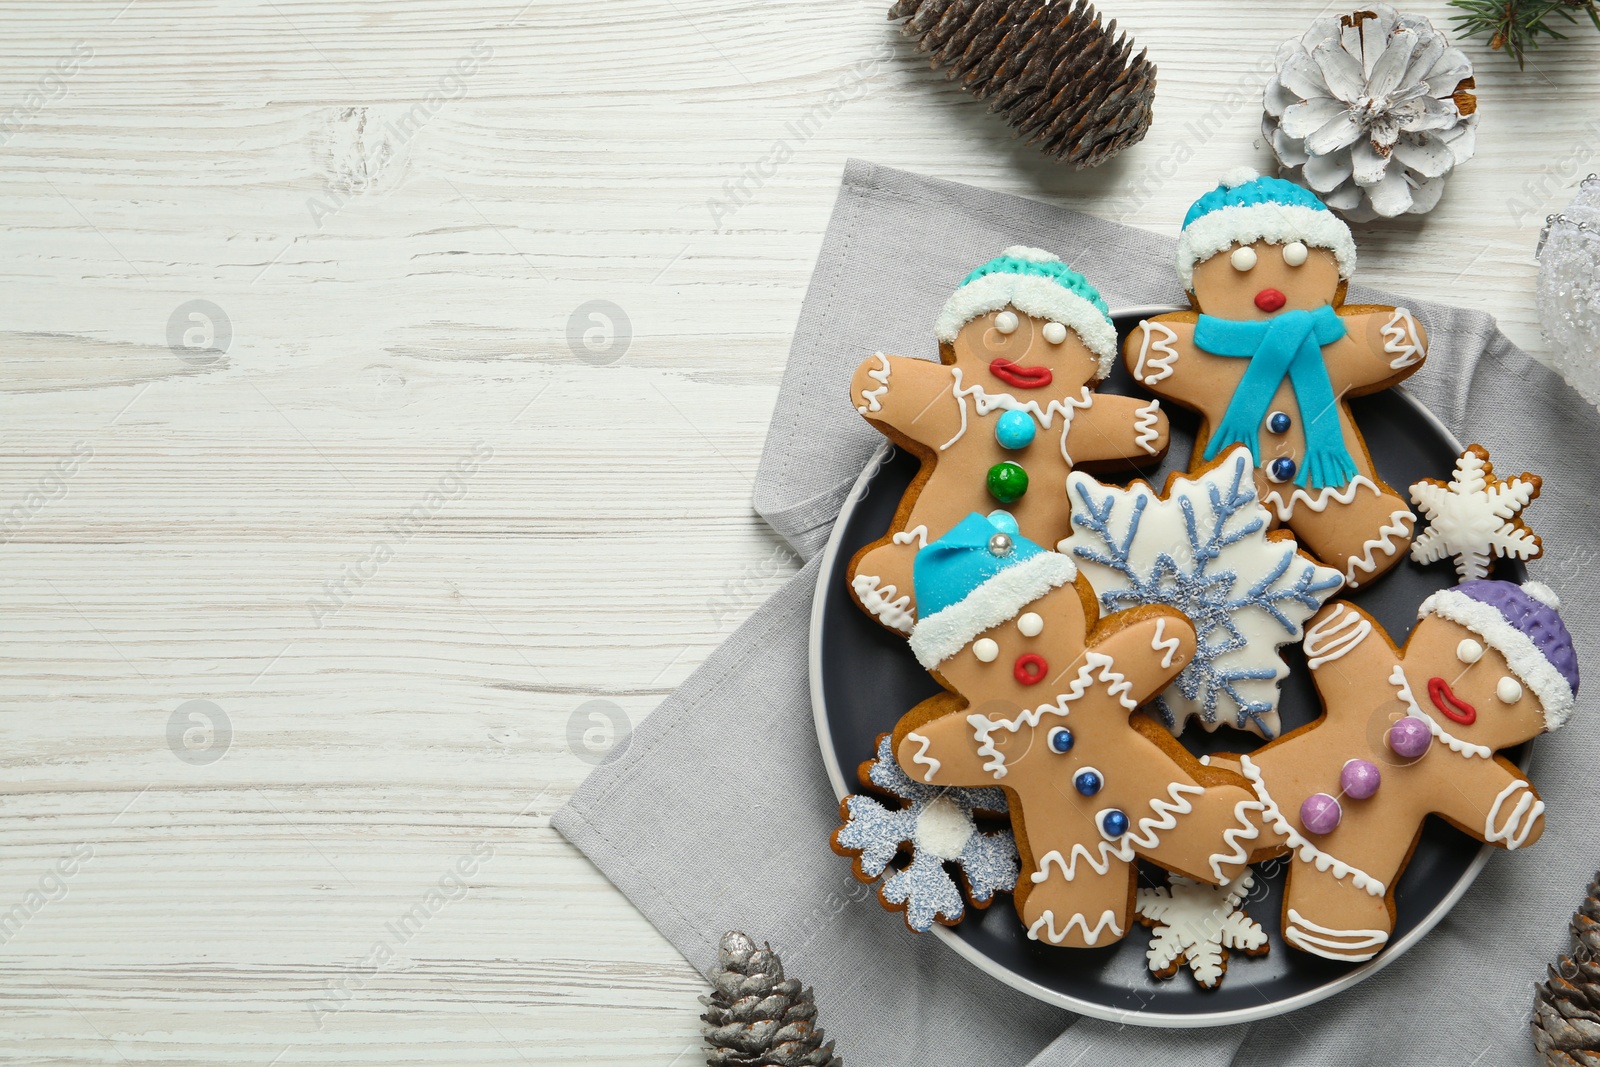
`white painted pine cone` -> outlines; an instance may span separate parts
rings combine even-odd
[[[1423,16],[1403,15],[1388,5],[1378,4],[1355,14],[1317,19],[1300,39],[1283,43],[1276,57],[1280,69],[1265,89],[1263,133],[1278,160],[1283,176],[1315,191],[1328,206],[1352,221],[1426,213],[1437,204],[1451,170],[1474,155],[1476,119],[1472,62]]]

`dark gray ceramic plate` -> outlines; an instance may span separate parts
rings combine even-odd
[[[951,928],[936,926],[933,933],[989,974],[1042,1000],[1094,1017],[1147,1026],[1196,1027],[1263,1019],[1306,1006],[1348,988],[1404,953],[1443,917],[1470,885],[1492,851],[1437,819],[1430,819],[1396,890],[1397,926],[1388,949],[1366,964],[1341,964],[1285,947],[1279,934],[1283,863],[1257,864],[1257,889],[1245,907],[1269,932],[1272,948],[1264,958],[1233,956],[1219,990],[1202,990],[1185,970],[1165,981],[1150,976],[1144,959],[1150,932],[1137,924],[1122,941],[1102,949],[1061,950],[1029,940],[1008,896]],[[878,734],[890,731],[901,715],[941,689],[914,659],[903,639],[882,629],[856,606],[848,592],[847,565],[856,550],[884,535],[920,461],[886,444],[868,465],[843,507],[821,564],[811,627],[811,683],[814,712],[824,760],[837,795],[858,791],[856,767],[872,756]],[[1400,388],[1354,401],[1352,407],[1383,480],[1402,488],[1423,477],[1447,478],[1462,447],[1436,418]],[[1456,582],[1448,563],[1422,567],[1407,560],[1371,586],[1350,595],[1403,643],[1424,597]],[[1283,683],[1280,711],[1285,732],[1316,718],[1321,709],[1298,647],[1284,649],[1292,674]],[[1142,474],[1159,490],[1170,471],[1185,469],[1198,419],[1168,404],[1173,442],[1164,465]],[[1253,749],[1260,739],[1225,728],[1211,734],[1192,727],[1181,738],[1194,753]],[[1119,363],[1101,391],[1144,396]],[[1141,319],[1173,308],[1149,308],[1114,313],[1120,336]],[[1493,576],[1520,582],[1526,574],[1520,564],[1500,561]],[[1531,745],[1505,753],[1525,769]],[[1158,871],[1141,868],[1141,885],[1162,884]],[[885,912],[884,923],[900,923],[900,916]],[[1434,352],[1431,359],[1449,359],[1449,352]]]

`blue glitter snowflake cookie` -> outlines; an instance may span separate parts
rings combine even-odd
[[[921,785],[908,776],[894,759],[890,734],[879,736],[876,758],[861,765],[862,784],[900,805],[893,808],[870,796],[856,794],[846,797],[839,806],[843,824],[832,836],[833,851],[854,858],[855,877],[869,884],[891,871],[878,890],[884,908],[902,912],[907,926],[915,932],[928,932],[936,922],[952,926],[963,918],[967,902],[981,909],[991,903],[996,892],[1012,890],[1021,867],[1011,831],[986,832],[977,828],[974,813],[1000,815],[1008,811],[1004,791],[998,788],[964,789]],[[890,870],[891,861],[907,850],[912,856],[906,867]],[[958,870],[961,886],[948,868]]]
[[[1155,711],[1175,735],[1195,716],[1208,731],[1224,723],[1272,739],[1279,731],[1279,683],[1290,671],[1278,648],[1303,640],[1303,623],[1344,585],[1341,574],[1303,555],[1289,530],[1269,531],[1272,515],[1259,501],[1252,454],[1241,446],[1198,475],[1172,477],[1163,497],[1141,480],[1125,489],[1106,485],[1078,471],[1067,478],[1074,530],[1056,548],[1074,557],[1108,613],[1146,604],[1164,604],[1182,611],[1193,622],[1200,642],[1193,660],[1154,702]]]

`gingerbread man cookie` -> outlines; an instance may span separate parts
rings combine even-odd
[[[889,534],[859,551],[850,566],[852,592],[860,605],[887,627],[909,635],[915,620],[913,562],[919,549],[942,536],[968,513],[1007,510],[1027,535],[1050,545],[1066,533],[1070,508],[1061,486],[1074,465],[1158,460],[1168,447],[1168,423],[1158,401],[1095,393],[1115,358],[1116,336],[1106,304],[1089,282],[1047,251],[1014,246],[968,275],[946,304],[935,325],[942,362],[875,354],[857,369],[850,387],[852,403],[881,433],[922,459],[922,469],[905,493]]]
[[[1325,710],[1323,717],[1245,756],[1211,758],[1212,765],[1238,766],[1256,790],[1261,837],[1255,859],[1281,853],[1293,856],[1285,891],[1282,932],[1289,946],[1334,960],[1365,961],[1382,950],[1394,928],[1394,890],[1428,814],[1437,814],[1479,840],[1512,850],[1537,841],[1543,829],[1543,803],[1522,772],[1496,752],[1562,726],[1573,710],[1579,680],[1576,654],[1553,591],[1538,583],[1474,580],[1432,595],[1420,605],[1419,621],[1402,650],[1363,610],[1341,600],[1328,604],[1309,625],[1303,647]]]
[[[1390,387],[1416,372],[1426,356],[1427,334],[1405,308],[1343,303],[1356,252],[1350,230],[1313,193],[1289,182],[1244,171],[1231,174],[1190,208],[1179,240],[1178,269],[1194,310],[1147,319],[1128,336],[1123,356],[1134,377],[1153,392],[1198,411],[1202,417],[1193,463],[1208,462],[1238,443],[1250,447],[1262,499],[1314,557],[1340,571],[1352,589],[1394,567],[1408,549],[1416,519],[1403,496],[1380,479],[1348,407],[1349,399]]]
[[[928,700],[902,718],[893,735],[895,757],[913,778],[933,786],[1003,787],[1022,864],[1015,892],[1017,909],[1031,937],[1055,946],[1090,947],[1116,942],[1129,931],[1134,905],[1136,856],[1207,884],[1223,884],[1241,873],[1258,832],[1249,817],[1256,798],[1239,775],[1201,766],[1165,729],[1133,710],[1165,686],[1195,653],[1195,631],[1181,612],[1159,605],[1100,618],[1095,596],[1069,557],[1036,546],[1010,527],[973,513],[917,555],[915,586],[923,614],[911,636],[912,651],[949,692]]]

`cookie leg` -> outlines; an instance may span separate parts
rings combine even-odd
[[[1370,959],[1383,949],[1393,929],[1393,922],[1385,897],[1355,886],[1350,878],[1338,879],[1329,871],[1318,871],[1314,861],[1305,861],[1296,856],[1292,860],[1286,886],[1283,919],[1284,940],[1293,947],[1329,959],[1354,962]]]
[[[1107,946],[1121,939],[1130,926],[1134,870],[1130,862],[1102,855],[1097,842],[1086,847],[1082,843],[1043,853],[1033,874],[1026,869],[1020,874],[1017,889],[1018,910],[1030,938],[1052,946],[1078,948]]]
[[[1364,481],[1354,488],[1348,503],[1341,503],[1330,494],[1324,497],[1326,506],[1320,511],[1298,499],[1287,523],[1303,547],[1318,560],[1341,571],[1351,589],[1367,584],[1399,562],[1409,550],[1416,519],[1405,499],[1395,494],[1381,491]]]
[[[887,628],[906,634],[911,633],[915,620],[912,580],[914,557],[920,546],[919,539],[912,537],[905,541],[891,540],[867,552],[856,561],[850,586],[857,602]]]

